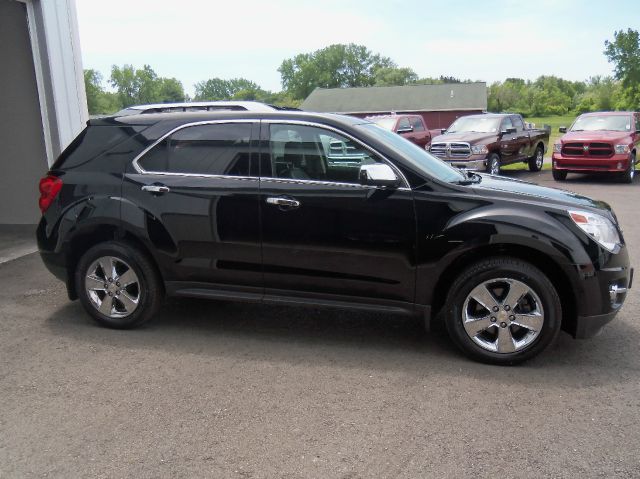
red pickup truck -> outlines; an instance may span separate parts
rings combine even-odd
[[[608,172],[616,173],[622,182],[631,183],[634,179],[637,160],[637,154],[640,144],[640,112],[599,112],[584,114],[578,117],[568,131],[566,127],[561,127],[560,132],[566,134],[553,146],[552,165],[553,178],[558,181],[565,180],[569,172],[589,173]]]
[[[386,129],[396,133],[411,141],[422,148],[427,149],[430,145],[432,136],[423,119],[420,115],[399,114],[385,115],[369,116],[364,118],[373,122]]]

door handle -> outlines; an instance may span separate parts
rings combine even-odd
[[[142,191],[145,191],[158,194],[162,194],[170,192],[170,188],[164,185],[143,185],[141,188]]]
[[[301,204],[299,201],[291,198],[283,197],[266,197],[266,203],[272,205],[278,206],[282,208],[298,208]]]

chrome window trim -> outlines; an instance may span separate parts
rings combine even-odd
[[[163,135],[146,148],[132,160],[132,165],[137,172],[141,174],[159,174],[183,176],[214,177],[233,178],[239,178],[238,176],[224,175],[212,175],[188,173],[159,172],[146,170],[140,166],[139,161],[145,154],[169,136],[176,132],[188,127],[215,124],[246,123],[252,124],[260,121],[259,120],[249,119],[230,119],[228,120],[209,120],[186,123],[178,126]]]
[[[289,124],[314,127],[335,132],[353,141],[368,151],[379,157],[393,169],[402,181],[403,185],[395,189],[403,191],[410,191],[409,183],[404,174],[385,156],[373,148],[364,144],[359,140],[348,133],[334,127],[320,123],[301,120],[250,119],[225,119],[221,120],[209,120],[187,123],[177,126],[160,137],[136,156],[132,161],[132,165],[137,173],[142,174],[188,177],[194,177],[224,179],[264,180],[274,182],[292,183],[341,186],[353,186],[370,188],[374,189],[378,187],[356,183],[335,182],[315,180],[296,180],[284,178],[222,175],[214,175],[190,173],[184,173],[164,172],[145,170],[139,163],[143,156],[169,136],[176,132],[188,127],[218,124],[243,123]]]
[[[314,127],[335,132],[351,140],[362,147],[364,149],[374,154],[380,158],[394,170],[403,183],[404,185],[395,189],[410,190],[409,183],[404,174],[387,157],[368,145],[364,144],[359,140],[350,134],[334,127],[320,123],[303,120],[288,120],[262,119],[261,122],[268,124],[289,124]],[[315,182],[321,184],[333,184],[363,186],[357,183],[325,182],[318,180],[294,180],[297,181],[305,181]],[[292,179],[281,178],[284,180],[290,180]],[[267,177],[263,177],[261,179],[266,179]],[[272,179],[274,177],[268,177],[268,178]]]

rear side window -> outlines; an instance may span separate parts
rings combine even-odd
[[[103,126],[97,126],[93,125],[85,128],[63,152],[58,158],[51,169],[72,169],[83,165],[87,163],[110,150],[118,144],[133,136],[138,132],[135,128],[129,127]]]
[[[183,128],[164,139],[142,157],[138,162],[141,167],[148,172],[157,172],[183,174],[242,176],[249,176],[250,154],[250,140],[252,125],[248,123],[231,123],[227,124],[202,125]]]

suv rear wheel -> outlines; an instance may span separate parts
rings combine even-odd
[[[450,288],[447,298],[446,325],[453,342],[472,359],[492,364],[513,365],[533,357],[552,344],[560,330],[561,316],[560,300],[555,289],[547,277],[530,263],[512,257],[495,257],[476,263],[462,272]]]
[[[163,286],[151,261],[146,254],[133,245],[115,241],[109,241],[92,247],[81,257],[76,270],[75,281],[80,300],[86,311],[100,324],[111,328],[126,329],[135,327],[150,319],[157,311],[163,298]]]

